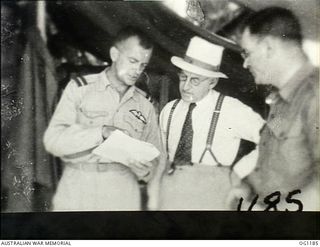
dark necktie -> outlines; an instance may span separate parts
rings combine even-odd
[[[194,102],[189,105],[189,109],[187,113],[185,121],[183,126],[179,143],[175,154],[174,163],[176,165],[182,165],[185,163],[191,162],[191,158],[192,144],[193,137],[192,118],[192,112],[196,105]]]

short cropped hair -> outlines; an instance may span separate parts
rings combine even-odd
[[[119,31],[115,37],[115,38],[113,41],[113,45],[116,45],[126,40],[131,37],[136,37],[138,38],[140,43],[139,44],[145,49],[152,49],[153,47],[153,43],[150,38],[146,35],[146,33],[136,27],[128,26]]]
[[[295,15],[289,10],[284,8],[278,7],[269,7],[254,13],[244,20],[242,27],[242,31],[247,28],[249,29],[250,33],[257,36],[262,37],[270,35],[284,40],[298,42],[296,43],[301,44],[302,38],[301,27],[299,21]]]

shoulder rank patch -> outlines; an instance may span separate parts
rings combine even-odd
[[[72,78],[72,79],[77,83],[78,87],[84,86],[89,84],[88,83],[84,77],[80,76],[76,76]]]
[[[130,110],[130,114],[131,112],[134,116],[145,124],[147,123],[146,119],[141,112],[142,111],[140,111],[133,109],[134,110]]]

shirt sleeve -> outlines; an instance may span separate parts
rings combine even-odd
[[[165,138],[164,140],[165,135],[163,132],[163,109],[160,115],[159,120],[160,124],[159,133],[161,146],[160,155],[157,166],[153,169],[151,178],[148,184],[148,205],[149,209],[154,210],[158,209],[159,205],[160,192],[161,186],[161,180],[165,172],[167,164],[167,156],[164,143],[165,143]]]
[[[320,169],[320,159],[319,132],[319,88],[315,89],[315,94],[304,108],[302,114],[302,121],[304,122],[302,126],[303,128],[304,135],[306,136],[306,144],[308,145],[308,149],[312,158],[314,165],[313,167],[315,168],[318,175],[319,175]]]
[[[257,144],[259,143],[260,137],[260,131],[265,122],[259,114],[255,112],[248,106],[244,104],[238,100],[233,99],[231,102],[231,106],[233,110],[232,117],[232,122],[234,126],[234,131],[236,136],[239,138],[253,142]]]
[[[148,116],[148,125],[146,126],[144,135],[145,137],[145,141],[150,143],[154,145],[160,152],[162,148],[162,146],[160,136],[160,130],[159,128],[157,116],[153,107],[153,106],[150,105],[150,108]]]
[[[166,137],[168,117],[168,105],[166,105],[163,109],[160,114],[159,121],[160,129],[161,139],[163,144],[163,148],[166,152]]]
[[[74,154],[79,153],[92,148],[98,145],[102,142],[102,132],[101,127],[97,127],[89,128],[77,123],[77,111],[80,100],[80,90],[74,81],[71,81],[66,87],[58,104],[47,129],[44,135],[44,144],[47,151],[56,156],[61,157]]]
[[[239,102],[233,101],[233,104],[237,103],[238,104],[231,107],[236,110],[232,113],[234,126],[235,133],[237,137],[243,139],[253,142],[258,145],[260,138],[260,131],[265,122],[260,115],[256,113],[249,107],[237,100]],[[243,157],[235,164],[234,169],[236,173],[241,179],[247,176],[253,171],[256,166],[258,158],[258,149],[257,147],[248,154]]]
[[[233,169],[235,173],[239,176],[240,179],[242,179],[250,174],[255,168],[257,163],[258,157],[258,150],[257,148],[251,151],[251,152],[240,159],[236,164]]]
[[[162,168],[158,166],[163,163],[159,161],[163,160],[162,159],[164,154],[163,152],[161,139],[160,135],[160,131],[158,123],[158,118],[154,109],[152,105],[150,104],[149,112],[148,117],[148,123],[144,131],[145,131],[143,140],[147,142],[152,144],[159,150],[160,154],[159,156],[154,163],[154,165],[150,171],[151,173],[150,179],[152,179],[158,174],[158,170]]]

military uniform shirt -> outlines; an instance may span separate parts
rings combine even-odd
[[[255,191],[262,198],[276,191],[280,191],[285,194],[296,189],[301,189],[303,194],[305,192],[304,187],[311,183],[313,177],[319,179],[320,158],[319,137],[319,70],[314,68],[310,64],[306,64],[291,78],[279,92],[281,97],[278,101],[271,103],[269,116],[268,120],[261,133],[261,140],[258,163],[256,169],[249,175],[248,180],[252,184]]]
[[[142,94],[141,90],[133,86],[130,87],[121,100],[118,93],[111,85],[106,76],[106,69],[102,73],[85,76],[86,85],[79,85],[73,80],[68,84],[56,109],[44,137],[44,143],[48,151],[54,155],[60,157],[65,161],[72,162],[91,162],[89,154],[85,155],[81,155],[84,151],[94,148],[103,142],[102,133],[102,125],[111,125],[125,130],[134,138],[154,144],[160,151],[160,138],[156,115],[152,105]]]

